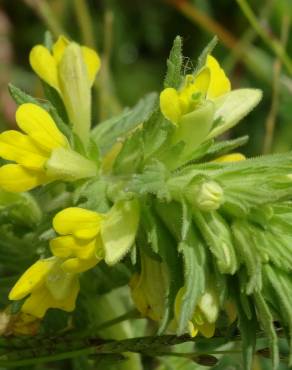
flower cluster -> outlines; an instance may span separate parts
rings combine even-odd
[[[9,300],[21,300],[29,295],[22,307],[22,311],[41,319],[49,308],[58,308],[67,311],[73,311],[79,290],[78,274],[87,270],[95,266],[103,257],[103,249],[100,234],[101,222],[103,216],[95,212],[75,207],[77,208],[67,208],[60,212],[54,217],[53,224],[55,231],[62,235],[51,240],[50,245],[53,257],[39,260],[34,264],[22,275],[9,294]]]
[[[181,335],[187,331],[192,337],[200,334],[208,338],[237,319],[243,335],[255,333],[255,321],[263,327],[272,345],[274,364],[278,362],[273,321],[275,317],[292,333],[291,296],[285,293],[291,290],[291,208],[291,154],[247,159],[241,154],[232,151],[245,143],[247,137],[217,142],[216,138],[239,122],[262,98],[258,89],[231,89],[231,83],[212,54],[212,42],[205,50],[192,74],[182,75],[181,38],[177,38],[171,51],[163,92],[146,97],[132,109],[91,129],[91,89],[100,65],[100,57],[92,50],[61,37],[49,47],[38,45],[31,50],[30,61],[33,70],[43,80],[49,103],[42,103],[18,91],[16,100],[21,103],[16,113],[16,121],[20,131],[10,130],[0,134],[0,155],[5,161],[0,169],[0,207],[8,208],[18,223],[34,210],[35,214],[25,223],[24,234],[31,223],[38,224],[37,231],[28,233],[41,247],[33,251],[41,257],[23,273],[10,292],[9,298],[21,308],[11,331],[29,331],[26,322],[39,323],[50,307],[70,312],[75,310],[81,274],[86,285],[90,278],[89,269],[101,274],[113,274],[114,282],[109,289],[122,285],[114,279],[123,270],[122,284],[129,284],[133,303],[141,314],[157,323],[161,332],[166,331]],[[42,190],[24,194],[9,194],[29,191],[41,186]],[[94,295],[101,294],[102,288],[93,285]],[[251,364],[251,348],[246,346],[246,355]],[[86,292],[80,296],[81,305],[87,297]],[[282,301],[281,307],[275,304],[275,299]],[[121,262],[120,269],[114,265]]]

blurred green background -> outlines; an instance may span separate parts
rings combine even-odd
[[[10,81],[32,94],[41,98],[41,84],[29,68],[28,55],[30,50],[36,43],[42,43],[45,31],[49,29],[54,36],[63,33],[81,43],[98,49],[103,58],[103,65],[94,94],[94,122],[99,122],[115,114],[125,106],[131,106],[148,91],[160,91],[165,71],[165,63],[174,37],[179,34],[184,38],[185,72],[194,65],[201,50],[216,32],[220,40],[214,54],[221,62],[231,79],[233,88],[250,86],[264,90],[264,97],[259,107],[238,127],[228,135],[235,136],[249,133],[251,142],[243,149],[247,155],[258,155],[263,152],[286,151],[292,149],[292,74],[291,67],[292,43],[291,32],[292,0],[249,0],[249,4],[256,18],[256,24],[251,25],[249,21],[239,5],[247,4],[245,0],[98,0],[1,0],[0,5],[0,112],[1,127],[13,126],[15,106],[8,94],[7,83]],[[278,48],[285,57],[279,59],[273,49]]]

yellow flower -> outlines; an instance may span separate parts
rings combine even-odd
[[[218,299],[216,294],[212,288],[207,288],[205,292],[199,300],[192,317],[188,323],[188,331],[191,337],[196,336],[200,332],[204,336],[208,338],[212,337],[215,332],[215,323],[218,317],[219,312],[219,308]],[[176,321],[179,317],[184,291],[182,287],[178,292],[176,297],[175,304],[175,313]]]
[[[178,91],[173,88],[167,88],[162,91],[160,95],[160,107],[163,114],[167,119],[176,125],[178,125],[183,116],[195,110],[204,99],[212,100],[230,91],[231,87],[230,82],[223,71],[215,58],[210,55],[207,58],[206,65],[199,71],[197,75],[186,75],[184,83],[182,87]]]
[[[214,162],[221,163],[232,162],[236,162],[241,161],[246,159],[246,158],[243,154],[239,153],[229,153],[231,154],[224,155],[219,157],[212,161]]]
[[[165,268],[163,264],[141,253],[141,274],[134,274],[130,282],[130,286],[132,298],[137,308],[142,315],[156,321],[162,320],[165,308],[166,290],[166,282],[167,280]]]
[[[0,168],[0,186],[5,190],[12,192],[19,192],[26,191],[45,183],[56,180],[58,178],[69,180],[74,180],[78,178],[94,176],[96,173],[96,167],[94,163],[88,160],[72,150],[65,136],[60,132],[52,118],[47,111],[37,105],[31,103],[21,104],[16,113],[16,122],[23,133],[15,130],[9,130],[0,134],[0,156],[5,159],[11,161],[16,162],[16,164],[6,164]]]
[[[91,121],[91,88],[100,67],[100,59],[97,53],[93,50],[84,46],[79,45],[66,39],[64,36],[60,36],[57,41],[53,46],[51,52],[42,45],[37,45],[31,50],[30,57],[30,64],[37,75],[47,83],[58,91],[63,101],[67,111],[69,119],[73,127],[73,130],[85,146],[88,144]]]
[[[41,319],[49,308],[58,308],[69,312],[73,311],[75,307],[75,303],[79,290],[79,286],[78,275],[66,272],[62,268],[62,259],[55,257],[51,257],[51,258],[40,260],[33,264],[20,278],[10,292],[9,297],[10,300],[19,300],[28,296],[21,309],[22,312],[26,313]]]
[[[47,83],[58,91],[62,95],[60,84],[59,67],[65,52],[66,48],[71,44],[70,41],[63,36],[60,36],[52,48],[52,52],[49,51],[45,46],[41,45],[37,45],[31,50],[29,58],[31,66],[37,75]],[[100,67],[100,59],[97,53],[93,50],[85,46],[81,46],[81,50],[85,66],[86,66],[88,80],[91,86],[93,84],[96,75]]]
[[[53,218],[53,226],[57,233],[61,235],[50,242],[50,247],[54,256],[65,259],[61,266],[63,270],[69,273],[79,273],[87,270],[95,266],[104,256],[104,250],[100,235],[101,226],[103,218],[103,215],[92,211],[76,207],[71,207],[61,211]]]

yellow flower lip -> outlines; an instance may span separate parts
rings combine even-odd
[[[103,247],[100,236],[101,223],[104,217],[103,215],[86,209],[75,207],[69,207],[59,212],[53,219],[53,228],[61,235],[51,240],[50,245],[51,250],[54,256],[65,259],[65,260],[62,264],[62,269],[69,273],[81,273],[93,267],[103,258],[104,254]]]
[[[86,209],[75,207],[71,207],[65,209],[61,211],[54,217],[53,222],[53,227],[59,234],[64,235],[73,234],[76,238],[85,239],[91,239],[97,236],[98,232],[99,234],[102,219],[102,215],[92,211]]]

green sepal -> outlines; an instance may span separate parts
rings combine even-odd
[[[106,216],[102,224],[101,235],[104,247],[105,257],[105,262],[109,265],[113,265],[120,261],[129,251],[134,243],[139,223],[140,213],[140,207],[137,199],[133,199],[133,200],[117,202],[111,209]]]
[[[210,212],[201,212],[193,208],[193,218],[203,237],[210,250],[216,259],[217,265],[220,272],[223,273],[234,274],[238,268],[238,263],[234,245],[232,235],[229,226],[222,216],[216,211]]]
[[[206,138],[212,126],[214,117],[215,107],[211,101],[207,101],[205,104],[190,113],[183,115],[174,131],[172,138],[172,143],[173,145],[181,141],[185,143],[185,146],[182,155],[181,161],[186,161],[191,159],[193,154],[197,148]]]

